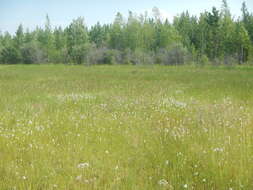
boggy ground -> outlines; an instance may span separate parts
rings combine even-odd
[[[67,190],[90,189],[128,189],[132,190],[147,189],[201,189],[227,190],[248,189],[253,189],[253,68],[249,67],[207,67],[203,68],[191,67],[139,66],[95,66],[91,67],[56,65],[9,65],[0,67],[0,190],[27,190],[62,189]]]

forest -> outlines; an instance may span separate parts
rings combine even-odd
[[[98,64],[130,64],[134,65],[143,64],[153,64],[174,65],[193,64],[200,65],[211,64],[215,65],[238,64],[250,64],[253,60],[253,13],[249,12],[245,1],[242,5],[240,17],[235,18],[231,12],[227,1],[223,0],[221,8],[213,7],[210,12],[206,11],[197,16],[193,15],[186,11],[174,17],[172,22],[161,19],[161,15],[159,9],[155,7],[152,9],[153,15],[143,14],[137,14],[130,11],[127,18],[118,12],[114,20],[111,24],[103,24],[98,23],[90,27],[86,26],[84,18],[80,17],[72,21],[67,27],[63,28],[60,26],[52,27],[49,16],[46,15],[45,27],[38,27],[34,30],[25,29],[21,23],[13,36],[9,32],[0,33],[0,64],[30,64],[53,63],[76,64],[85,64],[89,65]]]

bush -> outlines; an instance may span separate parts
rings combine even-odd
[[[3,48],[1,46],[0,49],[0,63],[1,65],[3,63],[2,58],[3,60],[2,54],[3,53],[1,53]]]
[[[127,49],[122,52],[121,61],[122,64],[130,64],[134,65],[147,64],[154,64],[154,54],[150,52],[146,52],[141,50],[132,51],[129,49]]]
[[[96,48],[94,45],[90,51],[89,50],[88,57],[88,63],[91,64],[115,64],[121,62],[121,55],[119,51],[117,50],[107,49],[109,48],[105,47]]]
[[[92,65],[93,64],[104,64],[104,56],[106,50],[107,52],[107,49],[105,47],[97,48],[94,46],[93,45],[91,49],[88,53],[88,64]]]
[[[134,65],[145,64],[153,64],[154,62],[154,55],[151,53],[147,53],[138,50],[133,52],[129,49],[127,49],[123,51],[112,49],[105,47],[96,48],[96,46],[93,46],[91,50],[89,51],[88,56],[88,63],[91,64],[130,64]]]
[[[4,47],[1,51],[1,56],[0,54],[1,59],[1,63],[6,64],[15,64],[20,63],[22,59],[21,54],[19,50],[13,46],[6,46],[8,47]]]
[[[208,57],[205,55],[198,55],[197,60],[196,60],[198,65],[202,66],[210,64]]]
[[[182,44],[175,44],[173,45],[167,49],[161,49],[157,52],[156,57],[156,63],[160,64],[169,65],[182,65],[186,63],[190,59],[190,55],[186,49],[186,48],[183,47]]]
[[[36,42],[30,42],[25,44],[24,44],[21,49],[22,61],[23,63],[28,64],[38,63],[42,63],[46,62],[46,58],[45,53],[41,50]]]
[[[131,55],[131,56],[130,60],[131,64],[135,65],[146,64],[154,64],[154,58],[153,54],[146,52],[138,50],[134,51]]]
[[[223,64],[226,65],[235,65],[238,61],[235,56],[227,55],[228,56],[224,56],[224,59]]]
[[[70,53],[70,56],[73,62],[77,64],[81,64],[86,62],[87,64],[87,57],[91,47],[90,44],[86,43],[87,44],[77,45],[73,46]]]
[[[107,64],[111,64],[109,65],[117,63],[116,62],[114,52],[114,50],[106,50],[108,51],[104,51],[102,57],[103,55],[102,59],[102,63]]]

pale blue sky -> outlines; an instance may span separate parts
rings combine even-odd
[[[221,0],[144,0],[90,0],[0,0],[0,32],[8,31],[13,34],[16,30],[18,25],[21,23],[27,28],[33,29],[37,26],[43,26],[45,21],[46,14],[49,14],[52,26],[66,26],[75,18],[80,16],[84,17],[87,25],[90,26],[94,24],[98,21],[102,23],[108,23],[112,22],[116,13],[121,12],[125,17],[129,10],[139,13],[143,12],[146,10],[150,11],[155,5],[160,9],[164,16],[169,17],[170,20],[176,15],[188,9],[191,14],[197,15],[204,10],[210,10],[212,6],[221,7]],[[240,11],[243,0],[227,0],[233,15],[238,16],[242,15]],[[249,10],[253,13],[253,0],[245,0]]]

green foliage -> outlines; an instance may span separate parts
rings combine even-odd
[[[110,48],[115,49],[123,49],[124,45],[123,30],[124,23],[123,18],[123,17],[120,13],[117,13],[116,17],[114,21],[114,22],[110,28],[110,32],[109,43],[108,43]]]
[[[46,58],[46,56],[43,51],[39,48],[39,45],[35,42],[28,42],[23,45],[21,49],[22,61],[25,64],[35,64],[44,63]]]
[[[166,49],[160,49],[158,53],[156,55],[156,63],[160,64],[169,65],[182,65],[188,62],[190,62],[190,58],[188,52],[186,48],[184,48],[182,44],[172,44],[171,46]]]
[[[19,50],[13,46],[7,46],[3,48],[0,53],[1,53],[1,63],[6,64],[14,64],[21,63],[22,59],[21,54]]]
[[[202,12],[199,17],[192,15],[187,11],[175,17],[172,24],[167,20],[164,21],[158,8],[154,6],[151,16],[146,13],[138,15],[130,11],[126,19],[121,13],[117,13],[112,24],[107,24],[101,25],[99,22],[95,25],[88,29],[84,23],[84,19],[80,17],[74,20],[65,28],[57,27],[53,29],[48,14],[46,17],[44,28],[37,27],[34,31],[24,30],[22,25],[19,26],[14,36],[6,33],[0,37],[1,63],[13,61],[17,63],[21,61],[30,63],[34,63],[40,61],[44,63],[95,64],[139,64],[145,61],[149,64],[159,63],[162,64],[182,64],[195,62],[197,64],[205,62],[217,64],[230,64],[227,62],[236,60],[240,64],[246,63],[253,57],[252,53],[253,39],[253,14],[249,12],[245,2],[242,5],[242,17],[237,19],[233,18],[226,0],[222,0],[222,8],[219,10],[214,6],[211,11]],[[171,48],[176,44],[181,44],[177,47]],[[11,47],[14,52],[9,52]],[[180,59],[177,55],[183,56]],[[33,57],[32,53],[36,53]]]
[[[182,37],[182,41],[183,45],[189,48],[193,45],[197,46],[196,41],[198,37],[198,30],[197,32],[198,26],[198,22],[196,17],[190,16],[190,15],[187,10],[187,12],[183,12],[180,16],[174,18],[174,20],[173,25],[174,25],[176,29]]]
[[[253,14],[248,11],[247,7],[245,2],[243,2],[242,7],[242,21],[245,27],[248,32],[251,39],[251,42],[253,42]]]
[[[80,64],[84,62],[84,58],[85,58],[84,52],[87,50],[88,36],[88,32],[86,27],[84,23],[84,19],[80,17],[77,19],[72,21],[72,22],[70,25],[66,30],[67,41],[66,42],[68,53],[72,61],[78,64]]]
[[[21,25],[19,25],[18,30],[17,28],[16,34],[13,40],[16,47],[17,48],[19,49],[23,44],[24,42],[24,37],[23,26]]]
[[[79,44],[81,45],[76,45],[72,46],[71,53],[71,55],[70,53],[72,60],[75,62],[73,63],[80,64],[85,63],[86,60],[87,62],[87,56],[89,49],[89,44]]]
[[[106,25],[101,26],[100,23],[98,23],[94,26],[92,26],[89,32],[89,38],[91,43],[94,43],[98,46],[96,47],[100,47],[102,46],[106,43],[107,43],[109,35],[109,27],[110,26]]]
[[[199,55],[197,59],[197,64],[202,66],[207,65],[209,64],[209,60],[207,56],[205,55]]]
[[[247,31],[243,25],[244,24],[238,23],[237,22],[236,29],[236,36],[235,41],[237,48],[238,59],[240,64],[247,61],[248,59],[249,49],[251,44],[250,39],[250,38]]]

